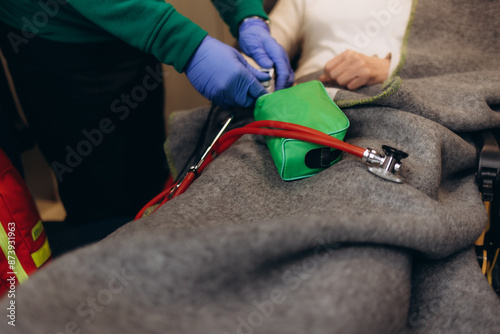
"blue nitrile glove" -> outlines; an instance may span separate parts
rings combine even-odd
[[[267,93],[267,92],[259,81],[265,81],[270,80],[270,76],[253,68],[237,50],[209,36],[206,36],[186,66],[185,73],[191,83],[197,91],[217,105],[224,108],[235,106],[240,106],[247,107],[253,105],[258,97]]]
[[[258,18],[250,18],[243,21],[239,28],[239,35],[238,42],[243,52],[254,59],[258,65],[264,68],[272,68],[274,64],[277,76],[276,81],[276,90],[289,87],[294,83],[294,74],[290,64],[288,56],[282,46],[277,43],[275,39],[271,37],[269,29],[266,23],[262,20]]]

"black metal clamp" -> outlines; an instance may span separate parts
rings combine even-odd
[[[488,216],[488,224],[483,234],[476,242],[476,253],[480,264],[494,290],[500,295],[500,265],[497,257],[500,247],[500,196],[499,192],[500,186],[500,148],[498,142],[500,135],[500,129],[482,131],[479,145],[481,148],[478,155],[478,165],[476,175],[476,181],[487,210]],[[493,131],[497,131],[496,137]]]
[[[483,147],[479,154],[478,168],[476,175],[476,181],[482,196],[483,201],[493,202],[494,188],[500,184],[500,148],[492,131],[486,131],[482,133]]]

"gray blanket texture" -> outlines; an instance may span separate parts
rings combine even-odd
[[[500,333],[500,302],[480,271],[472,245],[485,226],[486,214],[474,177],[477,150],[470,136],[477,130],[500,127],[500,28],[498,21],[500,1],[420,0],[416,6],[405,49],[405,61],[398,75],[385,84],[350,92],[342,90],[333,98],[352,122],[345,141],[364,147],[379,149],[384,143],[410,153],[401,171],[406,183],[400,185],[386,181],[369,173],[359,158],[344,154],[342,161],[311,178],[290,182],[280,180],[263,137],[246,135],[218,157],[183,195],[169,202],[151,216],[129,223],[104,240],[61,257],[30,278],[16,293],[16,327],[9,326],[5,317],[0,323],[0,333],[208,333],[212,334],[293,333]],[[204,109],[176,113],[170,121],[171,131],[167,147],[173,169],[181,168],[193,148],[209,111]],[[10,299],[4,298],[0,308],[5,311]]]

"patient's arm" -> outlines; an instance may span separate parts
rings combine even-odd
[[[335,84],[345,87],[350,90],[355,90],[363,86],[381,83],[388,78],[390,62],[390,55],[384,58],[380,58],[375,56],[368,56],[351,50],[347,50],[330,60],[324,67],[324,73],[320,76],[319,80],[324,83]]]
[[[305,10],[304,0],[282,0],[278,1],[269,15],[271,22],[270,28],[272,37],[285,49],[290,59],[292,59],[299,53],[301,39],[303,38],[302,33]]]

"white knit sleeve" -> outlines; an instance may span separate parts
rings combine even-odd
[[[303,0],[279,0],[269,15],[271,22],[271,36],[276,39],[277,42],[283,46],[290,58],[292,58],[300,51],[300,44],[302,37],[301,27],[303,26],[304,11],[303,4]]]

